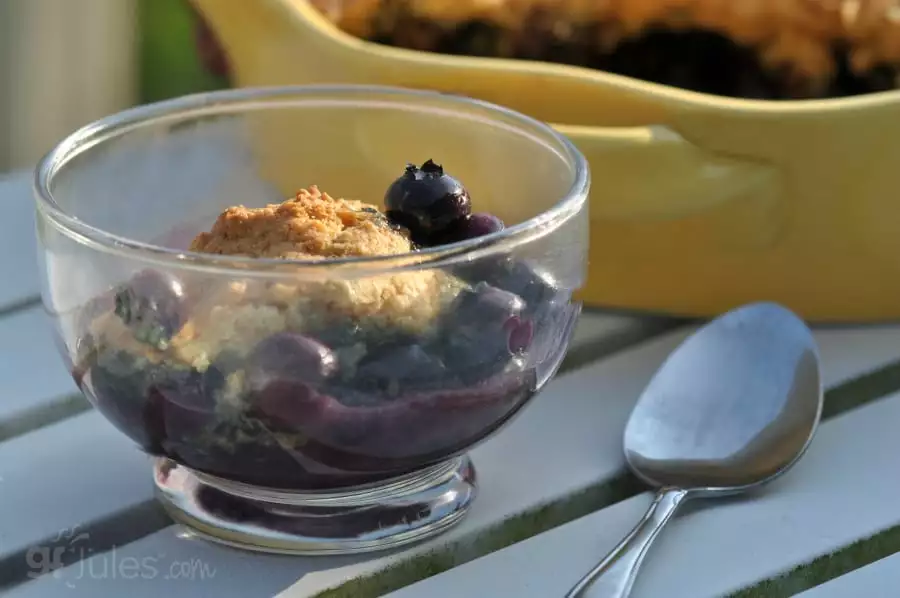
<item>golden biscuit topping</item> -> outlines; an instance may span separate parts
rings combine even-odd
[[[294,199],[260,208],[230,207],[221,214],[210,231],[197,236],[191,244],[192,251],[259,258],[312,259],[390,255],[409,252],[413,248],[408,238],[388,225],[375,207],[355,200],[336,199],[312,186],[298,192]]]

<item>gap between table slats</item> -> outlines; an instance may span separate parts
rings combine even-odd
[[[482,477],[482,493],[476,507],[460,526],[437,539],[397,553],[376,556],[308,559],[249,554],[178,536],[181,529],[174,525],[110,553],[99,555],[13,590],[12,597],[90,596],[102,591],[116,594],[126,591],[133,596],[154,596],[164,590],[169,596],[190,595],[201,587],[204,593],[225,596],[271,595],[301,578],[284,596],[307,596],[344,583],[344,589],[325,593],[332,596],[375,596],[526,537],[638,493],[642,489],[624,477],[620,445],[622,426],[636,397],[659,364],[689,331],[681,329],[558,378],[508,429],[472,452]],[[829,386],[870,372],[900,358],[900,328],[854,330],[817,331]],[[123,580],[90,574],[89,568],[112,564],[115,559],[151,557],[161,568],[184,563],[216,567],[216,574],[203,580],[162,583],[159,577]],[[886,391],[853,382],[829,393],[831,398],[854,384],[875,394],[858,400],[862,402]],[[356,579],[386,570],[392,572],[361,580]]]
[[[896,553],[878,560],[823,584],[798,594],[796,598],[896,598],[900,592],[900,553]],[[894,536],[900,535],[900,529],[892,530]]]
[[[29,391],[28,399],[0,405],[0,440],[6,430],[6,442],[0,442],[0,477],[4,500],[22,506],[17,517],[0,527],[0,589],[25,580],[30,567],[26,559],[29,549],[64,546],[72,539],[58,535],[86,534],[76,550],[66,550],[60,557],[67,562],[131,542],[171,524],[153,500],[148,462],[123,435],[97,413],[91,412],[25,434],[19,426],[25,418],[40,424],[40,414],[70,415],[70,402],[89,405],[83,398],[48,397],[46,393],[34,393],[31,384],[33,373],[46,364],[49,368],[61,363],[49,338],[36,333],[38,326],[47,324],[43,312],[29,312],[15,317],[23,320],[18,324],[10,318],[0,320],[0,355],[12,355],[17,341],[24,335],[41,340],[16,367],[8,367],[0,379],[20,393]],[[573,354],[587,347],[598,357],[671,328],[675,324],[667,319],[638,319],[617,315],[598,314],[588,309],[579,322],[572,345]],[[75,388],[64,368],[59,365],[63,382],[58,387],[71,391]],[[568,361],[563,369],[572,369]]]

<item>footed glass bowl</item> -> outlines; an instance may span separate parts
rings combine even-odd
[[[126,111],[83,128],[59,144],[39,165],[36,184],[38,234],[44,274],[43,299],[54,319],[62,353],[82,391],[107,419],[155,459],[155,479],[160,499],[174,517],[210,539],[256,550],[313,554],[355,552],[393,547],[438,533],[463,517],[476,493],[475,472],[464,453],[507,423],[552,377],[564,356],[580,306],[571,299],[586,273],[588,173],[584,159],[569,142],[546,125],[495,105],[436,93],[373,87],[346,86],[243,89],[187,97]],[[313,184],[331,195],[381,205],[385,192],[409,162],[423,163],[431,158],[467,186],[474,210],[499,216],[507,228],[475,238],[396,255],[314,260],[269,259],[191,252],[189,242],[229,206],[280,203]]]

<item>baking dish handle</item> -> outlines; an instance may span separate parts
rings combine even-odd
[[[610,128],[554,125],[555,129],[567,136],[587,158],[591,168],[592,184],[591,218],[619,220],[680,219],[736,202],[777,202],[781,187],[780,172],[773,166],[709,152],[688,141],[672,130],[664,126]]]

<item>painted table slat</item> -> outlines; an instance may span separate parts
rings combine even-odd
[[[49,319],[41,306],[37,305],[0,318],[0,378],[3,398],[0,402],[0,441],[20,433],[22,428],[34,424],[33,419],[78,395],[78,390],[57,351],[53,338]]]
[[[576,350],[580,348],[602,340],[630,334],[638,334],[642,331],[648,330],[654,324],[638,318],[624,315],[608,314],[602,314],[591,311],[585,311],[579,318],[578,324],[573,332],[570,350]]]
[[[900,418],[900,393],[867,404],[824,423],[805,458],[791,472],[751,498],[694,504],[669,525],[649,554],[633,592],[633,597],[699,598],[725,596],[780,575],[800,565],[900,524],[896,498],[900,492],[900,477],[885,473],[896,470],[896,457],[900,452],[900,436],[895,432]],[[619,541],[640,518],[652,498],[648,492],[389,595],[393,598],[447,598],[467,595],[537,597],[561,596],[578,578]],[[746,596],[792,595],[763,588]],[[841,596],[870,596],[852,593]]]
[[[134,512],[141,518],[145,514],[140,508],[152,499],[152,487],[148,462],[132,443],[97,412],[91,411],[0,443],[0,476],[3,480],[4,499],[16,504],[29,505],[24,516],[5,521],[0,538],[0,588],[4,574],[21,576],[24,567],[20,557],[30,549],[45,548],[48,544],[65,545],[66,538],[55,539],[61,532],[70,533],[76,529],[87,535],[79,545],[71,548],[80,555],[90,555],[89,550],[95,550],[90,537],[92,525],[110,514]],[[644,321],[622,316],[610,316],[590,313],[582,316],[577,326],[573,349],[595,343],[599,340],[635,333],[644,329]],[[36,360],[22,361],[17,369],[0,365],[3,383],[17,391],[32,390],[34,373],[44,367],[61,363],[52,344],[49,340],[41,351],[33,351]],[[17,342],[26,329],[8,327],[13,319],[31,315],[31,310],[0,320],[0,351],[12,356],[15,347],[1,344]],[[75,388],[64,368],[59,365],[65,383],[59,386],[68,393]],[[47,324],[41,311],[35,311],[40,320],[29,325]],[[295,574],[280,585],[279,590],[297,579]],[[40,516],[42,510],[51,510],[51,516]],[[19,557],[19,562],[2,562]],[[8,428],[16,420],[6,420]],[[30,398],[39,403],[32,391]],[[553,381],[550,388],[561,382]]]
[[[203,592],[220,596],[263,596],[283,589],[300,578],[284,595],[299,598],[384,569],[415,556],[451,547],[455,558],[477,558],[487,536],[506,533],[498,526],[509,518],[547,504],[561,501],[619,476],[623,470],[620,443],[622,425],[636,397],[663,359],[689,333],[688,329],[676,331],[557,378],[511,426],[473,452],[482,477],[482,495],[469,517],[456,529],[429,542],[391,554],[353,558],[287,559],[229,551],[197,540],[186,541],[173,526],[115,550],[115,560],[154,558],[161,568],[173,566],[217,571],[202,582]],[[817,332],[828,384],[833,385],[900,359],[900,327],[862,330],[830,330]],[[119,579],[90,574],[91,563],[98,570],[111,564],[112,555],[103,554],[13,590],[11,596],[91,596],[103,593],[117,595],[126,590],[133,596],[155,596],[161,589],[160,579]],[[197,587],[195,579],[169,580],[164,589],[169,596],[188,595]],[[646,498],[639,496],[617,504],[597,514],[641,509]],[[628,512],[612,516],[626,526],[634,520]],[[242,573],[248,566],[259,573],[253,579]],[[603,500],[613,503],[620,499],[614,492]],[[510,467],[510,455],[515,455],[516,464]],[[612,536],[628,530],[616,528]]]
[[[5,248],[16,248],[0,253],[0,280],[4,281],[0,288],[0,312],[24,303],[37,301],[40,291],[37,262],[37,248],[35,238],[31,172],[19,173],[8,175],[0,175],[0,203],[3,207],[3,216],[0,220],[0,234]]]
[[[798,594],[796,598],[896,598],[900,593],[900,553],[896,553],[859,569],[850,572],[829,582]]]
[[[0,444],[0,487],[3,503],[16,505],[16,516],[4,520],[0,533],[0,561],[13,555],[22,553],[41,542],[72,531],[90,522],[152,498],[152,480],[149,474],[149,460],[130,441],[97,413],[91,411]]]

